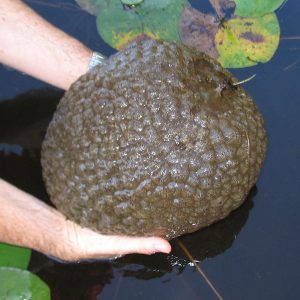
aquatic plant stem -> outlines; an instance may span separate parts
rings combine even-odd
[[[235,82],[232,83],[233,86],[237,86],[245,83],[253,79],[256,75],[257,74],[254,74],[248,78],[245,79],[241,81]]]
[[[203,278],[208,285],[212,290],[216,296],[219,300],[224,300],[223,298],[206,275],[192,256],[191,254],[185,246],[180,240],[176,239],[176,241],[185,254],[196,269],[198,272]]]

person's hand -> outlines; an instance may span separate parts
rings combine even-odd
[[[106,258],[113,258],[118,256],[132,253],[149,254],[160,252],[169,253],[171,249],[170,244],[164,239],[157,237],[133,237],[125,236],[105,235],[99,234],[87,228],[82,227],[73,222],[66,220],[64,234],[62,241],[56,241],[61,244],[56,248],[57,254],[53,254],[60,259],[67,260],[97,259]]]
[[[131,253],[151,254],[157,252],[163,252],[168,253],[171,249],[170,244],[164,239],[157,237],[133,237],[101,235],[87,228],[83,228],[75,223],[68,220],[61,213],[29,194],[22,191],[8,183],[0,179],[0,241],[30,248],[58,258],[67,261],[108,258]]]
[[[132,253],[141,253],[150,254],[156,252],[170,252],[170,245],[166,240],[154,237],[144,238],[113,236],[100,235],[88,229],[83,228],[76,224],[66,220],[62,214],[30,195],[21,191],[4,181],[0,179],[0,241],[27,247],[52,255],[64,260],[72,260],[94,258],[103,258]],[[67,89],[78,77],[86,72],[91,59],[92,51],[75,39],[50,24],[39,16],[22,1],[0,0],[0,62],[15,68],[63,89]],[[32,44],[32,36],[36,38]],[[22,53],[17,49],[22,48]]]

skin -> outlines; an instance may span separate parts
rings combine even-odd
[[[68,89],[73,82],[81,75],[85,73],[92,54],[92,51],[78,41],[52,25],[38,15],[30,8],[20,1],[16,0],[0,0],[0,37],[1,41],[0,50],[0,61],[9,66],[46,82],[63,89]]]
[[[61,213],[32,196],[22,191],[5,181],[0,179],[0,241],[12,244],[28,247],[68,261],[75,260],[98,258],[105,258],[132,253],[151,254],[157,252],[170,252],[172,246],[165,240],[158,237],[136,237],[101,235],[66,219]],[[86,72],[92,51],[76,40],[53,26],[39,16],[22,2],[17,0],[0,0],[0,62],[26,73],[60,88],[67,89],[78,77]]]

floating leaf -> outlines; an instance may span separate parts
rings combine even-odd
[[[26,300],[50,300],[50,289],[39,277],[32,273],[28,271],[15,268],[5,267],[0,267],[0,299],[11,300],[19,299]]]
[[[99,12],[100,8],[99,0],[75,0],[76,3],[84,10],[93,15],[97,16]]]
[[[199,10],[195,9],[190,6],[186,6],[181,15],[180,22],[180,34],[182,43],[188,46],[196,49],[200,52],[203,52],[210,56],[214,58],[218,58],[218,52],[215,45],[215,36],[217,32],[219,27],[219,23],[214,16],[200,12]]]
[[[274,12],[277,8],[281,6],[285,0],[250,0],[252,1],[246,0],[233,0],[236,4],[236,8],[234,14],[238,16],[245,17],[257,17],[265,15]]]
[[[216,35],[215,40],[219,55],[218,61],[226,68],[237,68],[251,66],[255,65],[260,62],[264,63],[271,59],[278,46],[280,34],[280,30],[278,21],[276,15],[272,13],[259,18],[242,18],[238,17],[231,19],[227,22],[224,23],[224,27],[220,28]]]
[[[151,10],[155,10],[167,8],[173,5],[173,6],[178,5],[179,7],[182,3],[186,4],[187,2],[188,1],[176,0],[145,0],[143,3],[143,5],[142,10],[150,12],[148,11]],[[167,15],[168,17],[168,14]]]
[[[106,8],[101,9],[97,19],[97,25],[98,31],[104,41],[114,48],[120,49],[130,42],[137,39],[143,39],[147,38],[160,39],[179,41],[179,19],[182,11],[188,0],[145,0],[137,6],[132,8],[124,7],[120,1],[121,0],[111,0]]]
[[[31,254],[31,250],[26,248],[20,247],[15,246],[2,243],[0,243],[0,266],[6,266],[18,268],[22,269],[26,269],[28,266],[30,260]]]

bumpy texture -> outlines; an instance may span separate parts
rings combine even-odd
[[[42,167],[47,189],[54,204],[69,218],[85,226],[106,234],[147,235],[158,235],[170,238],[199,229],[225,217],[242,203],[256,180],[265,156],[267,142],[262,117],[253,101],[240,86],[233,85],[237,80],[215,61],[188,48],[167,42],[150,40],[133,44],[108,59],[106,63],[94,69],[74,83],[62,99],[50,124],[42,148]]]

